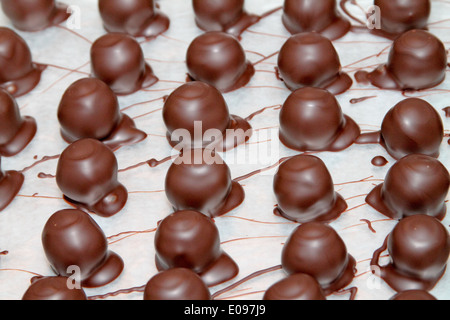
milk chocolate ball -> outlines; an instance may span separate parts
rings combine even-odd
[[[305,300],[309,301],[314,300],[326,300],[325,296],[322,289],[316,279],[309,275],[302,273],[296,273],[298,274],[293,274],[277,282],[268,288],[264,295],[263,300]]]
[[[72,301],[81,300],[79,301],[87,300],[86,294],[82,288],[72,287],[73,283],[69,277],[61,276],[54,276],[52,277],[43,277],[34,280],[30,286],[24,294],[22,300],[44,301],[51,300],[55,301],[58,300],[63,300]]]

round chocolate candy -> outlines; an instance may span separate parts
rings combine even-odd
[[[82,288],[73,286],[73,282],[69,277],[61,276],[55,276],[53,277],[40,277],[36,279],[33,279],[32,283],[23,296],[21,300],[46,301],[66,300],[68,301],[87,300],[86,294]]]
[[[388,236],[381,248],[375,251],[371,263],[372,272],[384,279],[389,286],[398,292],[413,290],[424,290],[428,291],[433,289],[445,272],[450,252],[450,237],[446,228],[440,221],[433,217],[425,215],[416,215],[402,219]],[[390,257],[390,262],[382,267],[379,263],[381,253],[387,249]]]
[[[102,230],[94,220],[86,213],[82,211],[74,209],[67,209],[56,212],[52,215],[45,225],[42,234],[42,243],[47,258],[53,269],[57,275],[68,277],[75,276],[83,287],[89,288],[100,287],[110,283],[116,279],[122,272],[124,265],[123,261],[120,256],[113,252],[108,250],[108,242]]]
[[[351,86],[353,82],[349,75],[341,71],[341,65],[339,56],[331,41],[317,32],[305,32],[291,36],[283,45],[279,53],[277,70],[279,78],[284,82],[288,89],[294,91],[300,88],[307,87],[316,87],[326,89],[335,95],[340,94],[348,90]]]
[[[159,8],[155,0],[129,0],[125,1],[121,0],[99,0],[98,4],[100,13],[104,27],[108,32],[114,32],[125,33],[135,37],[140,37],[153,38],[165,32],[170,27],[170,20]]]
[[[304,155],[298,155],[287,160],[281,164],[274,178],[273,188],[278,202],[276,212],[287,219],[302,223],[313,221],[329,222],[338,218],[347,208],[347,204],[341,195],[335,192],[332,178],[326,166],[322,160],[314,156]]]
[[[137,41],[132,37],[126,34],[120,33],[108,33],[95,41],[91,48],[91,59],[92,75],[106,83],[118,95],[129,95],[141,89],[149,87],[155,84],[158,80],[149,64],[145,61],[142,49]]]
[[[307,274],[297,273],[298,274],[293,274],[273,284],[265,293],[262,300],[307,300],[305,301],[327,300],[322,289],[316,279]]]
[[[30,49],[24,39],[20,37],[17,33],[10,29],[5,27],[0,27],[0,87],[6,90],[15,97],[21,96],[33,90],[38,84],[41,78],[41,74],[46,67],[43,65],[33,63]]]
[[[228,107],[226,102],[220,91],[208,84],[197,81],[193,81],[182,85],[169,95],[163,107],[163,119],[167,129],[167,137],[170,144],[178,150],[186,148],[215,148],[219,151],[226,151],[246,142],[252,136],[251,126],[246,120],[234,115],[230,115]]]
[[[255,72],[253,65],[247,60],[245,52],[238,40],[232,35],[222,32],[211,31],[203,34],[195,38],[189,46],[187,52],[186,60],[189,76],[193,80],[201,81],[209,84],[215,87],[223,93],[229,92],[240,88],[246,85],[251,79]]]
[[[317,222],[308,222],[297,227],[289,237],[282,250],[282,266],[285,272],[290,275],[300,273],[305,273],[315,278],[322,288],[325,295],[338,291],[348,285],[354,279],[356,261],[347,251],[346,245],[342,239],[334,229],[328,225]]]
[[[340,151],[347,148],[353,144],[359,136],[361,132],[359,127],[354,120],[348,116],[343,114],[341,107],[335,96],[328,91],[324,89],[308,87],[298,89],[291,93],[283,105],[280,112],[280,132],[279,136],[282,143],[289,148],[299,151]]]
[[[282,21],[287,30],[292,34],[296,34],[304,32],[317,32],[330,39],[331,40],[335,40],[342,37],[348,33],[351,27],[351,23],[338,12],[336,0],[324,0],[320,1],[310,0],[284,0]]]
[[[161,271],[151,278],[146,285],[144,292],[144,300],[190,300],[194,301],[205,300],[211,300],[211,295],[209,289],[200,277],[196,273],[189,269],[183,268],[175,268],[164,271]]]
[[[24,175],[21,173],[13,170],[5,171],[1,170],[1,156],[0,159],[0,211],[4,210],[14,199],[20,190],[23,184],[24,180]]]
[[[397,301],[434,301],[438,299],[428,292],[424,290],[409,290],[407,291],[400,292],[394,295],[390,300]]]
[[[197,211],[178,211],[164,218],[158,226],[155,236],[156,264],[159,271],[168,270],[174,268],[186,268],[191,270],[198,274],[207,286],[214,286],[232,279],[238,274],[239,268],[232,258],[221,249],[219,231],[212,219]]]
[[[63,95],[58,108],[58,119],[61,126],[61,133],[63,137],[67,142],[71,143],[81,139],[90,138],[99,140],[112,149],[116,149],[124,145],[129,145],[137,143],[145,139],[148,135],[142,131],[137,129],[133,120],[128,116],[120,112],[118,99],[114,92],[101,80],[94,78],[85,78],[77,81],[70,85]]]
[[[3,12],[11,21],[14,27],[22,31],[39,31],[61,23],[69,18],[70,14],[68,10],[68,6],[66,4],[53,0],[2,0],[1,3]]]
[[[429,215],[441,220],[446,216],[446,206],[445,202],[450,186],[450,176],[448,171],[443,164],[433,157],[420,154],[411,154],[399,160],[391,167],[386,176],[384,182],[373,189],[366,198],[366,202],[382,214],[393,219],[400,219],[414,215]]]
[[[125,205],[127,201],[128,195],[126,188],[118,181],[118,165],[117,160],[114,154],[108,147],[98,140],[92,139],[82,139],[73,143],[66,148],[61,155],[58,162],[56,176],[56,181],[66,200],[75,207],[92,212],[100,216],[109,217],[119,212]]]

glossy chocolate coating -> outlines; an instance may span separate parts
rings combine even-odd
[[[213,220],[198,211],[177,211],[164,219],[159,223],[155,236],[156,264],[159,271],[175,268],[189,268],[200,276],[207,286],[211,286],[219,284],[232,279],[237,275],[239,269],[235,262],[221,249],[219,231]]]
[[[52,0],[2,0],[1,3],[3,12],[10,19],[14,26],[16,28],[22,31],[39,31],[48,27],[59,24],[68,19],[70,15],[68,12],[68,5]]]
[[[35,135],[37,130],[37,123],[33,117],[27,116],[22,117],[15,98],[9,94],[6,90],[0,89],[0,156],[7,157],[11,157],[16,155],[19,153],[31,142]]]
[[[163,119],[167,129],[167,136],[170,144],[178,150],[185,148],[194,148],[217,147],[220,151],[232,149],[238,145],[246,142],[251,137],[251,126],[246,120],[234,115],[230,115],[228,107],[226,102],[220,91],[208,84],[197,81],[193,81],[182,85],[169,95],[163,107]],[[178,130],[186,130],[190,137],[190,141],[179,141],[176,136]],[[209,133],[215,133],[211,139],[205,138]],[[202,122],[197,124],[201,130],[196,129],[196,122]],[[218,142],[216,138],[220,139]]]
[[[158,36],[167,30],[170,25],[170,19],[156,6],[156,1],[150,0],[129,0],[125,1],[121,0],[99,0],[99,10],[105,29],[109,32],[116,32],[125,33],[135,37],[145,37],[150,38]]]
[[[66,200],[76,207],[92,212],[104,217],[109,217],[117,213],[125,206],[128,196],[127,190],[118,180],[118,165],[117,160],[114,154],[108,147],[98,140],[92,139],[81,139],[68,146],[62,153],[58,162],[56,176],[56,181]]]
[[[149,64],[145,61],[142,49],[137,41],[131,36],[121,33],[108,33],[95,41],[91,48],[91,61],[92,75],[109,85],[114,92],[119,95],[129,95],[143,88],[149,87],[155,84],[159,80],[154,74]]]
[[[402,34],[395,40],[390,52],[387,63],[382,65],[367,75],[368,80],[374,85],[382,89],[403,90],[420,90],[434,87],[440,84],[446,78],[447,60],[447,53],[444,45],[435,35],[423,30],[411,30]]]
[[[108,242],[102,230],[94,220],[86,213],[82,211],[74,209],[66,209],[54,213],[49,219],[45,225],[42,234],[42,243],[47,258],[53,269],[57,275],[69,277],[73,275],[68,268],[75,265],[79,268],[81,285],[88,288],[104,286],[115,280],[121,273],[124,267],[123,260],[115,253],[108,250]]]
[[[233,36],[223,32],[210,31],[203,34],[194,39],[187,50],[186,60],[189,76],[193,80],[201,81],[209,84],[215,87],[223,93],[229,92],[245,86],[250,80],[255,72],[253,65],[247,59],[243,48],[237,39]]]
[[[82,288],[69,288],[68,283],[72,286],[72,282],[70,278],[63,276],[56,276],[54,277],[42,277],[34,280],[30,286],[24,294],[21,300],[31,300],[35,301],[40,300],[44,301],[53,300],[53,301],[60,300],[80,301],[87,300],[86,294]]]
[[[143,132],[135,128],[134,122],[131,118],[120,112],[118,99],[114,92],[101,80],[94,78],[85,78],[77,81],[70,85],[63,95],[58,108],[58,119],[61,126],[61,133],[63,137],[67,142],[71,143],[80,139],[90,138],[99,140],[114,150],[120,146],[133,144],[143,140],[148,136]]]
[[[356,263],[354,259],[347,251],[346,245],[336,231],[331,227],[325,224],[317,222],[308,222],[297,227],[289,237],[282,250],[282,265],[284,270],[290,275],[298,273],[305,273],[315,278],[319,283],[326,295],[330,294],[343,288],[352,281],[355,274],[355,267]]]
[[[339,56],[331,41],[318,33],[312,32],[304,32],[290,37],[283,45],[279,53],[278,60],[278,69],[279,77],[290,90],[294,91],[300,88],[307,87],[316,87],[326,89],[335,95],[347,91],[351,86],[353,82],[351,78],[345,73],[341,71],[341,65]]]
[[[375,0],[374,5],[379,7],[381,14],[380,19],[381,25],[381,29],[386,32],[391,34],[398,35],[404,32],[414,29],[426,29],[431,11],[431,4],[430,0],[410,0],[406,1],[400,0]]]
[[[408,290],[410,291],[406,291],[395,294],[390,300],[397,301],[424,301],[428,300],[429,301],[433,301],[437,300],[436,297],[435,297],[428,292],[423,290]]]
[[[301,273],[293,274],[279,281],[271,286],[265,293],[262,300],[304,300],[308,301],[315,300],[326,300],[326,298],[321,287],[315,278],[309,275]]]
[[[165,181],[165,190],[167,198],[176,211],[183,210],[195,210],[211,217],[216,217],[225,214],[240,205],[243,201],[245,196],[243,188],[239,183],[232,180],[230,170],[228,166],[218,154],[205,149],[188,150],[175,160],[168,170]]]
[[[244,10],[244,0],[229,0],[225,1],[219,0],[192,0],[195,16],[195,20],[198,27],[205,31],[222,31],[238,37],[245,29],[259,21],[261,19],[257,15],[249,14]]]
[[[440,220],[444,218],[446,214],[446,206],[445,202],[450,186],[450,176],[447,169],[443,164],[433,157],[419,154],[411,154],[397,161],[388,172],[383,183],[374,188],[366,198],[366,202],[378,211],[392,219],[400,219],[414,215],[427,215],[435,217]]]
[[[336,0],[324,0],[320,1],[314,0],[285,0],[284,3],[282,21],[287,30],[292,34],[296,34],[304,32],[316,32],[320,33],[331,40],[335,40],[344,36],[350,30],[351,26],[350,22],[341,16],[337,9],[337,4]]]
[[[3,171],[1,167],[1,156],[0,158],[0,211],[6,208],[14,199],[20,190],[23,184],[24,180],[24,176],[22,173],[12,170],[7,171]]]
[[[395,227],[385,240],[385,244],[374,253],[371,263],[372,270],[378,271],[378,275],[385,280],[388,285],[398,292],[412,290],[431,290],[441,278],[445,271],[450,252],[450,236],[445,226],[433,217],[425,215],[416,215],[402,219]],[[391,262],[385,266],[380,266],[379,263],[380,254],[387,249],[388,250]]]
[[[322,160],[314,156],[304,155],[298,155],[287,160],[281,164],[274,178],[273,188],[278,202],[277,212],[282,216],[290,220],[302,223],[313,221],[329,222],[337,218],[347,209],[347,205],[342,196],[335,192],[332,178],[326,166]]]
[[[46,67],[42,65],[35,64],[32,60],[32,54],[25,40],[12,30],[4,27],[0,27],[0,87],[6,89],[9,93],[15,97],[21,96],[29,92],[35,88],[40,81],[42,72]]]
[[[280,112],[280,140],[285,146],[298,151],[339,151],[345,149],[354,143],[361,133],[359,126],[349,117],[343,114],[341,107],[335,96],[325,89],[306,87],[294,91],[286,100]]]
[[[191,300],[195,301],[204,300],[211,300],[211,295],[209,289],[200,277],[196,273],[189,269],[183,268],[176,268],[163,271],[158,273],[150,279],[145,288],[144,293],[144,300],[184,300],[182,301]]]

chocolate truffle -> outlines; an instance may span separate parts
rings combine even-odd
[[[175,268],[160,272],[151,278],[145,287],[144,296],[144,300],[190,300],[194,301],[205,300],[211,300],[211,295],[209,289],[200,277],[196,273],[189,269],[183,268]]]
[[[357,143],[365,144],[363,143],[379,142],[388,152],[394,159],[400,159],[407,155],[416,153],[423,154],[438,158],[440,153],[440,149],[444,136],[444,127],[443,122],[439,114],[432,105],[425,101],[417,98],[409,98],[400,102],[390,110],[384,118],[380,132],[374,133],[363,134],[358,138]]]
[[[108,33],[95,41],[91,48],[91,59],[92,75],[106,83],[118,95],[128,95],[153,85],[159,80],[153,73],[152,69],[148,63],[146,63],[142,49],[137,41],[131,36],[121,33]]]
[[[27,43],[15,32],[8,28],[0,27],[0,87],[6,89],[9,93],[15,97],[18,97],[24,95],[34,89],[40,81],[42,72],[47,66],[33,63],[32,59],[32,55]]]
[[[278,204],[275,212],[288,219],[302,223],[313,221],[328,222],[337,219],[347,208],[347,204],[341,195],[335,192],[332,178],[326,166],[322,160],[315,156],[303,155],[299,155],[291,158],[282,163],[274,177],[273,188]]]
[[[186,61],[190,79],[207,83],[215,87],[223,93],[229,92],[240,88],[246,85],[252,78],[255,72],[253,65],[247,59],[243,48],[237,39],[232,35],[222,32],[211,31],[203,34],[194,39],[188,47]]]
[[[74,209],[66,209],[54,213],[49,219],[45,225],[42,234],[42,243],[47,258],[55,273],[60,276],[71,277],[72,275],[69,267],[76,266],[80,282],[83,287],[89,288],[100,287],[110,283],[116,279],[121,273],[124,267],[124,263],[120,256],[113,252],[108,250],[108,242],[102,230],[94,220],[86,213],[82,211]]]
[[[395,41],[390,51],[387,63],[381,65],[373,71],[366,75],[368,81],[373,85],[382,89],[401,90],[420,90],[434,87],[440,84],[446,78],[447,60],[447,53],[444,45],[435,35],[423,30],[411,30],[400,35]]]
[[[371,262],[371,266],[374,273],[380,276],[392,288],[398,292],[412,290],[424,290],[428,291],[432,289],[440,279],[445,272],[450,252],[450,239],[449,234],[445,226],[433,217],[422,215],[414,215],[401,220],[387,237],[382,247],[375,251]],[[379,261],[381,253],[387,249],[390,257],[390,262],[385,266],[380,266]]]
[[[424,301],[428,300],[429,301],[433,301],[437,300],[436,297],[435,297],[428,292],[423,290],[407,290],[409,291],[404,291],[396,294],[389,300],[398,301]]]
[[[280,112],[280,132],[279,136],[282,143],[289,148],[299,151],[340,151],[347,148],[353,144],[359,136],[361,132],[359,127],[354,120],[348,116],[343,114],[341,107],[335,96],[325,89],[306,87],[295,90],[287,99],[283,105]]]
[[[82,139],[73,143],[66,148],[61,155],[58,162],[56,176],[56,181],[66,200],[75,207],[92,212],[103,217],[108,217],[112,216],[121,210],[125,205],[127,201],[128,195],[126,188],[118,181],[118,165],[117,160],[113,152],[108,147],[98,140],[92,139]]]
[[[338,291],[351,283],[354,277],[356,261],[347,251],[345,243],[334,229],[328,225],[317,222],[308,222],[297,227],[289,237],[282,251],[282,265],[285,272],[290,275],[300,273],[308,274],[316,279],[322,288],[325,295]]]
[[[16,155],[19,153],[31,142],[35,135],[37,130],[37,125],[35,119],[29,116],[22,117],[15,98],[9,94],[6,90],[0,89],[0,156],[7,157],[11,157]]]
[[[320,1],[310,0],[285,0],[284,3],[282,21],[287,30],[292,34],[296,34],[304,32],[317,32],[330,39],[331,41],[342,37],[349,32],[351,25],[349,21],[341,16],[342,15],[338,12],[336,0],[324,0]]]
[[[137,129],[133,120],[128,116],[120,112],[119,103],[117,97],[110,87],[100,80],[95,78],[85,78],[77,81],[70,85],[63,95],[58,108],[58,119],[61,126],[61,133],[63,137],[67,142],[71,143],[81,139],[90,138],[99,140],[109,147],[114,150],[124,145],[129,145],[137,143],[145,139],[148,135],[142,131]]]
[[[262,300],[308,300],[306,301],[326,300],[325,296],[322,289],[316,279],[309,275],[301,273],[297,273],[289,276],[279,281],[271,286],[265,293]]]
[[[21,173],[13,170],[5,171],[1,170],[1,156],[0,159],[0,211],[4,210],[14,199],[20,190],[23,184],[24,180],[24,175]]]
[[[11,21],[14,27],[22,31],[39,31],[51,26],[59,24],[68,19],[70,15],[67,5],[53,0],[2,0],[1,3],[3,12]]]
[[[156,265],[159,271],[175,268],[186,268],[191,270],[198,274],[207,286],[214,286],[232,279],[238,274],[239,268],[232,258],[221,249],[219,231],[212,219],[197,211],[178,211],[164,218],[158,226],[155,236],[156,261]]]
[[[195,15],[195,20],[198,27],[205,31],[219,31],[231,34],[237,37],[241,35],[246,29],[260,20],[260,17],[256,15],[247,13],[244,9],[244,0],[229,0],[225,1],[221,0],[193,0],[193,7]]]
[[[99,0],[99,10],[105,29],[109,32],[125,33],[135,37],[140,37],[153,38],[165,32],[170,27],[170,20],[164,13],[163,14],[154,0],[130,0],[126,1],[120,0]]]
[[[399,0],[375,0],[373,5],[379,7],[381,14],[380,18],[381,30],[393,36],[396,36],[407,31],[414,29],[426,29],[431,10],[431,5],[430,0],[411,0],[407,1]]]
[[[242,186],[237,182],[232,180],[230,170],[219,154],[207,149],[193,149],[191,150],[185,150],[172,164],[167,173],[165,181],[165,190],[167,198],[176,211],[183,210],[193,210],[198,211],[210,217],[216,217],[225,214],[237,207],[243,202],[245,195]]]
[[[82,288],[70,288],[68,284],[72,285],[72,282],[70,278],[63,276],[55,276],[53,277],[41,277],[37,279],[33,279],[32,283],[23,296],[21,300],[68,300],[73,301],[80,300],[87,300],[87,296]]]
[[[245,120],[235,115],[230,115],[228,107],[226,102],[220,91],[208,84],[198,81],[194,81],[185,84],[178,88],[167,98],[163,108],[163,119],[167,129],[167,135],[169,143],[178,150],[184,148],[198,148],[213,147],[220,151],[226,151],[246,142],[251,136],[251,125]]]
[[[446,215],[446,206],[445,202],[450,186],[450,176],[445,166],[435,158],[426,155],[416,154],[411,154],[397,161],[388,172],[383,183],[374,188],[366,198],[366,202],[381,213],[392,219],[401,219],[409,216],[421,214],[435,217],[441,221]]]
[[[291,91],[305,87],[316,87],[326,89],[335,95],[340,94],[348,90],[351,86],[353,82],[349,75],[341,71],[341,65],[339,56],[331,41],[317,32],[304,32],[290,37],[283,45],[279,53],[277,73],[279,77]]]

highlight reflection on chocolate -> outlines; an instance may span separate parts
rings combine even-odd
[[[343,114],[341,107],[335,96],[325,89],[306,87],[294,91],[286,100],[280,112],[280,132],[279,136],[282,143],[289,148],[300,151],[340,151],[352,145],[359,136],[361,132],[359,126],[348,116]]]
[[[381,65],[373,71],[367,74],[363,73],[369,82],[373,85],[382,89],[401,90],[420,90],[434,87],[442,83],[446,76],[447,62],[447,53],[444,45],[435,35],[423,30],[412,30],[404,33],[397,37],[390,51],[387,63]]]
[[[374,188],[366,198],[366,202],[382,214],[394,219],[400,219],[414,215],[429,215],[441,220],[446,216],[446,206],[445,202],[450,186],[450,176],[445,166],[436,159],[429,156],[418,154],[411,154],[397,161],[388,172],[383,183]]]
[[[260,17],[256,15],[247,13],[244,8],[244,0],[230,0],[226,1],[218,0],[193,0],[193,8],[195,15],[195,20],[198,27],[203,30],[208,32],[211,31],[219,31],[231,34],[237,37],[241,35],[243,31],[260,20]]]
[[[165,32],[170,27],[170,20],[159,8],[155,1],[151,0],[130,0],[126,1],[120,0],[100,0],[98,4],[99,6],[99,10],[105,29],[109,32],[116,32],[125,33],[135,37],[142,37],[153,38]]]
[[[433,217],[422,215],[415,215],[404,219],[400,221],[386,239],[382,247],[374,252],[371,264],[372,270],[382,278],[392,288],[398,292],[413,290],[424,290],[428,291],[434,288],[445,272],[450,252],[450,239],[449,234],[445,226]],[[381,253],[387,249],[391,260],[386,266],[380,266],[379,261]]]
[[[100,287],[110,283],[116,279],[122,272],[124,265],[123,261],[120,256],[113,252],[108,250],[108,242],[103,232],[96,222],[86,213],[79,210],[71,209],[67,209],[56,212],[52,215],[45,225],[42,234],[42,242],[45,253],[48,260],[56,274],[60,276],[71,277],[74,270],[70,271],[70,267],[77,266],[82,286],[88,288]]]
[[[194,39],[189,46],[187,51],[186,60],[189,76],[193,80],[201,81],[209,84],[215,87],[223,93],[229,92],[240,88],[246,85],[251,79],[255,72],[253,65],[247,60],[245,52],[239,41],[232,35],[222,32],[211,31],[203,34]]]
[[[142,131],[137,129],[133,120],[128,116],[120,112],[119,103],[117,97],[110,87],[100,80],[95,78],[84,78],[73,83],[64,93],[60,102],[57,114],[59,122],[61,126],[61,133],[63,137],[67,142],[71,143],[81,139],[90,138],[99,140],[109,147],[114,150],[121,146],[134,144],[146,139],[147,134]]]
[[[282,21],[287,30],[292,34],[296,34],[304,32],[317,32],[331,40],[335,40],[342,37],[349,32],[351,26],[350,22],[346,19],[338,12],[336,0],[324,0],[320,1],[308,0],[285,0],[284,3]]]
[[[177,211],[161,221],[158,227],[155,235],[156,265],[159,271],[175,268],[185,268],[190,269],[199,275],[207,286],[214,286],[232,279],[238,274],[239,268],[232,258],[221,249],[219,231],[216,225],[210,218],[199,212],[195,211]]]
[[[338,291],[351,283],[354,277],[356,261],[348,252],[345,244],[342,239],[334,229],[328,225],[317,222],[308,222],[297,227],[289,237],[282,250],[282,265],[285,272],[290,275],[300,273],[308,274],[316,279],[322,288],[325,295]]]
[[[27,0],[2,0],[1,3],[3,12],[11,21],[14,27],[22,31],[39,31],[51,26],[59,24],[68,19],[70,15],[68,12],[68,7],[66,4],[53,0],[35,0],[31,1]]]
[[[109,217],[119,212],[125,205],[127,201],[128,195],[126,188],[118,181],[118,165],[117,160],[114,154],[108,147],[98,140],[92,139],[81,139],[68,146],[62,153],[58,162],[56,174],[56,181],[66,200],[75,207],[91,212],[103,217]]]
[[[141,89],[149,87],[156,83],[158,79],[153,73],[152,69],[148,63],[146,63],[142,49],[137,41],[131,36],[121,33],[108,33],[95,41],[91,48],[91,59],[92,75],[106,83],[118,95],[129,95]]]
[[[31,300],[35,301],[42,300],[40,301],[49,300],[55,301],[57,300],[78,301],[87,300],[86,294],[82,288],[69,288],[68,284],[72,285],[72,281],[69,277],[61,276],[56,276],[52,277],[41,277],[37,279],[34,279],[32,283],[23,296],[21,300]]]
[[[144,300],[184,300],[182,301],[190,300],[194,301],[207,300],[211,300],[211,295],[209,289],[200,277],[196,273],[189,269],[183,268],[175,268],[164,271],[161,271],[151,278],[146,285],[144,292]]]
[[[300,273],[290,275],[274,284],[266,291],[263,297],[263,300],[305,300],[307,301],[326,300],[325,296],[322,289],[316,279],[309,275]]]
[[[390,300],[397,301],[424,301],[428,300],[433,301],[437,300],[436,297],[435,297],[428,292],[424,290],[410,290],[406,291],[400,292],[394,295]]]
[[[170,94],[165,103],[163,109],[163,119],[167,129],[167,136],[170,144],[178,150],[185,148],[197,148],[214,147],[221,151],[226,151],[246,142],[251,136],[251,125],[245,120],[235,115],[230,115],[228,107],[226,102],[220,91],[214,87],[205,83],[197,81],[193,81],[183,85]],[[187,142],[183,140],[189,138]]]
[[[41,78],[41,73],[45,70],[46,66],[33,63],[32,58],[32,54],[25,40],[12,30],[4,27],[0,27],[0,87],[6,90],[15,97],[21,96],[33,90],[38,84]]]
[[[379,7],[381,14],[380,18],[381,25],[381,29],[386,32],[393,35],[398,35],[404,32],[415,29],[426,29],[431,11],[431,4],[430,0],[411,0],[407,1],[399,0],[375,0],[374,5]]]
[[[27,116],[21,117],[20,110],[14,97],[10,95],[7,91],[0,88],[0,156],[7,157],[11,157],[16,155],[22,151],[31,142],[35,135],[37,130],[37,125],[36,121],[33,117]]]
[[[13,170],[3,171],[1,167],[1,156],[0,159],[0,211],[4,210],[14,199],[20,190],[23,184],[24,180],[24,175],[21,173]]]
[[[194,149],[190,150],[184,150],[183,154],[177,158],[168,170],[165,181],[165,192],[168,199],[175,211],[188,210],[193,210],[198,211],[210,217],[216,217],[227,213],[237,207],[243,202],[245,195],[243,188],[238,182],[232,180],[230,170],[219,154],[207,149]]]
[[[278,202],[276,212],[287,219],[302,223],[313,221],[329,222],[338,218],[347,208],[347,204],[341,195],[335,192],[332,178],[326,166],[322,160],[314,156],[304,155],[298,155],[287,160],[281,164],[274,178],[273,188]]]
[[[341,71],[341,65],[339,56],[331,41],[318,33],[312,32],[304,32],[290,37],[283,45],[279,53],[277,70],[279,78],[284,82],[288,89],[292,91],[305,87],[316,87],[326,89],[335,95],[340,94],[348,90],[351,86],[353,82],[349,75]]]

